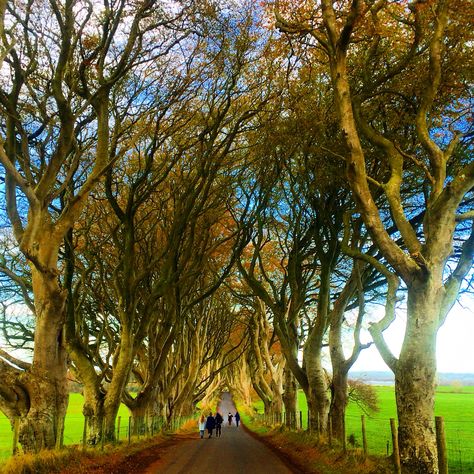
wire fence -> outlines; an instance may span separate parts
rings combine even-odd
[[[394,451],[391,420],[387,418],[352,416],[346,415],[345,420],[346,436],[344,449],[364,450],[364,445],[367,454],[377,456],[391,456]],[[438,437],[442,436],[446,445],[445,452],[449,474],[474,474],[474,421],[456,420],[447,420],[441,417],[436,417],[443,423],[443,435],[438,433]],[[269,414],[257,414],[257,418],[261,424],[272,427],[280,425],[287,425],[296,430],[309,430],[308,417],[308,412],[299,411],[294,418],[288,422],[286,412]],[[396,426],[393,418],[392,425]]]
[[[174,416],[170,418],[156,415],[157,416],[144,417],[118,416],[115,421],[115,430],[113,443],[128,443],[137,442],[143,439],[149,438],[163,432],[172,433],[176,431],[191,419],[197,418],[196,415],[184,416]],[[85,417],[81,415],[67,415],[65,421],[62,446],[80,445],[84,448],[89,447],[94,447],[98,449],[103,449],[105,444],[110,444],[111,441],[106,441],[104,436],[95,438],[90,436],[89,424],[89,420]],[[14,454],[18,454],[22,453],[21,446],[18,442],[18,431],[19,423],[15,421],[12,427],[9,423],[1,423],[0,430],[0,461],[5,460]],[[105,433],[105,424],[100,431]]]
[[[474,422],[466,421],[445,420],[446,428],[447,448],[449,468],[449,472],[452,474],[463,473],[474,473]]]
[[[450,474],[459,474],[474,473],[474,421],[444,419],[444,426],[447,462]],[[195,416],[165,418],[161,416],[145,417],[136,417],[118,416],[115,425],[115,443],[130,443],[153,436],[161,432],[174,432]],[[375,417],[365,417],[364,424],[367,454],[379,456],[391,456],[394,448],[392,438],[390,419]],[[65,420],[64,445],[73,445],[92,446],[88,443],[89,435],[86,419],[81,415],[68,415]],[[364,445],[362,421],[361,417],[346,415],[345,421],[346,433],[346,449],[362,450]],[[8,458],[19,446],[15,437],[15,430],[11,428],[10,424],[3,424],[0,430],[0,460]],[[260,423],[269,426],[276,426],[284,424],[288,421],[286,412],[269,415],[257,414]],[[289,424],[296,430],[308,430],[308,412],[298,411]],[[105,444],[99,439],[94,445],[99,449]]]

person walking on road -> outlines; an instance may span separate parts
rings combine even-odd
[[[216,438],[221,436],[221,426],[224,420],[220,413],[217,410],[215,418]]]
[[[208,438],[211,438],[212,436],[213,430],[215,427],[215,419],[212,415],[212,413],[210,413],[206,421],[206,428],[208,432]]]
[[[235,414],[235,422],[237,427],[239,427],[240,417],[240,416],[238,412],[238,410]]]
[[[231,426],[232,424],[232,420],[233,416],[229,411],[228,416],[228,425]]]
[[[206,418],[203,413],[198,421],[198,425],[201,439],[204,437],[204,433],[206,428]]]

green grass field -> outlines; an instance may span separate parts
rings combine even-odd
[[[474,473],[474,387],[438,387],[436,396],[435,415],[444,417],[448,454],[448,460],[450,473]],[[387,452],[387,441],[390,453],[392,448],[390,426],[390,418],[396,418],[396,409],[394,387],[380,386],[376,388],[379,400],[380,411],[372,415],[365,415],[368,449],[370,454],[385,456]],[[361,421],[362,410],[355,403],[350,403],[346,413],[346,428],[347,438],[352,434],[357,446],[362,446]],[[306,399],[303,392],[299,391],[298,396],[299,408],[302,413],[303,427],[307,427],[307,408]],[[257,403],[256,408],[263,413],[263,403]]]
[[[77,444],[81,444],[84,424],[84,418],[82,414],[83,398],[81,394],[71,393],[69,399],[68,410],[65,423],[64,442],[66,445]],[[7,418],[0,412],[0,460],[8,458],[11,454],[12,450],[12,432],[10,424]],[[129,412],[125,405],[121,405],[118,415],[122,417],[121,421],[120,438],[125,437],[128,429],[128,422]]]
[[[474,473],[474,387],[439,387],[437,392],[435,412],[437,416],[444,416],[448,450],[449,468],[451,474],[464,473]],[[393,387],[376,387],[379,400],[380,411],[374,415],[366,416],[366,427],[369,453],[377,455],[385,455],[387,451],[387,441],[391,452],[390,418],[396,418],[395,400]],[[68,413],[66,418],[64,440],[65,444],[79,444],[82,439],[84,420],[82,413],[83,397],[79,394],[70,394]],[[362,445],[361,426],[361,416],[362,412],[356,405],[351,403],[348,408],[346,415],[346,428],[347,436],[353,435],[357,445]],[[6,417],[0,414],[0,460],[5,459],[11,455],[12,445],[12,433],[10,425]],[[123,404],[118,412],[122,419],[121,423],[120,438],[125,438],[127,433],[129,412]],[[304,394],[301,390],[298,394],[299,408],[302,412],[303,426],[307,427],[307,406]],[[257,403],[256,408],[263,413],[263,403]]]
[[[466,387],[462,389],[450,387],[438,387],[435,406],[435,415],[444,417],[449,467],[451,473],[474,472],[474,387]],[[391,436],[389,418],[396,418],[396,408],[393,387],[376,387],[379,399],[380,412],[370,416],[366,416],[366,427],[369,452],[374,454],[385,455],[387,451],[387,442],[391,453]],[[346,418],[346,427],[347,435],[353,434],[358,443],[362,445],[361,424],[361,410],[352,404],[348,408]]]

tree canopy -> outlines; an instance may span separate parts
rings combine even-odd
[[[166,417],[193,411],[197,403],[211,403],[225,386],[247,403],[258,395],[269,413],[288,412],[287,425],[294,425],[297,387],[305,391],[312,430],[344,438],[344,415],[349,397],[371,401],[360,384],[348,382],[348,373],[361,351],[373,343],[395,375],[401,461],[404,472],[438,472],[433,420],[437,333],[461,293],[472,290],[474,243],[474,179],[472,103],[474,7],[468,0],[393,2],[378,0],[241,2],[200,0],[190,2],[50,0],[22,2],[0,1],[0,192],[2,200],[0,270],[2,344],[0,348],[0,409],[12,420],[20,416],[20,440],[25,452],[55,447],[61,440],[68,393],[67,379],[71,374],[82,387],[91,443],[115,438],[115,417],[122,401],[136,419],[159,413]],[[406,331],[401,353],[393,355],[384,336],[402,300],[406,303]],[[373,302],[384,304],[384,316],[378,321],[369,318]],[[373,341],[361,343],[361,328],[368,327]]]

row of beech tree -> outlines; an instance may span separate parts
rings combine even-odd
[[[115,416],[122,401],[135,417],[190,413],[199,401],[205,405],[225,386],[249,402],[251,386],[263,400],[266,412],[296,412],[296,387],[306,392],[312,429],[325,433],[331,424],[335,437],[344,437],[343,418],[348,399],[347,374],[364,346],[359,339],[361,328],[368,323],[373,342],[395,375],[401,461],[404,472],[438,473],[433,414],[436,372],[436,335],[461,291],[469,286],[474,250],[472,127],[472,29],[473,5],[467,1],[414,1],[272,2],[256,6],[251,2],[68,1],[0,2],[1,70],[0,81],[2,198],[4,203],[1,262],[2,328],[8,347],[32,351],[31,359],[0,347],[0,408],[11,420],[20,416],[20,441],[25,451],[53,448],[62,434],[68,398],[68,377],[82,384],[91,443],[114,436]],[[406,304],[406,335],[398,357],[391,352],[383,336],[400,302]],[[385,313],[379,321],[367,320],[372,302],[383,302]],[[323,357],[330,357],[331,375],[324,368]]]

